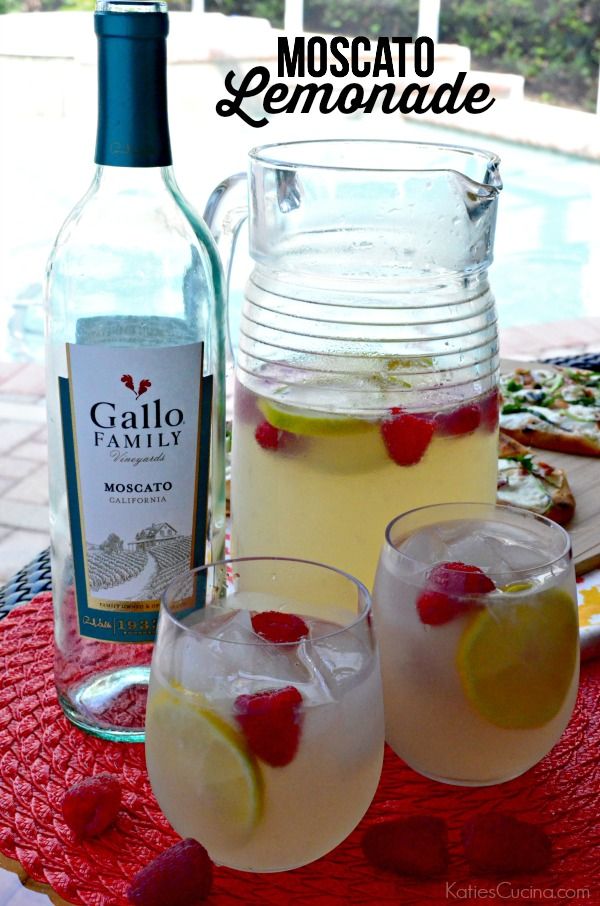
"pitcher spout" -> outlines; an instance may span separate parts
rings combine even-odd
[[[470,221],[475,222],[495,207],[499,192],[503,187],[499,169],[500,161],[496,155],[490,155],[490,159],[485,163],[485,170],[481,183],[467,175],[460,174],[464,194],[465,208]]]
[[[503,183],[499,171],[500,159],[494,154],[492,158],[488,163],[483,184],[491,189],[495,190],[496,194],[503,188]]]
[[[498,194],[502,187],[498,157],[494,152],[457,146],[422,143],[353,140],[297,141],[281,145],[267,145],[250,151],[250,187],[249,198],[250,254],[256,263],[296,276],[302,272],[304,282],[337,280],[404,282],[484,271],[491,263]]]

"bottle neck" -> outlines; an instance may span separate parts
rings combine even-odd
[[[102,185],[103,195],[109,192],[115,195],[125,193],[130,194],[134,192],[148,195],[156,195],[165,190],[165,186],[170,189],[175,185],[175,180],[172,167],[127,167],[97,164],[95,180]]]
[[[95,14],[95,24],[98,37],[98,74],[99,78],[98,121],[95,161],[99,166],[128,167],[168,167],[172,164],[167,110],[166,65],[166,24],[163,32],[150,21],[156,17],[166,20],[165,13],[121,13]]]

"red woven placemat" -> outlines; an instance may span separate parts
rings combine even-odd
[[[524,776],[501,786],[476,789],[451,787],[426,780],[409,769],[388,750],[378,794],[360,827],[330,855],[300,870],[260,876],[217,868],[214,888],[207,903],[218,906],[300,906],[370,906],[377,903],[410,906],[445,904],[454,899],[501,898],[530,903],[542,889],[544,899],[563,899],[592,906],[600,904],[598,869],[600,862],[600,832],[597,801],[600,788],[600,661],[585,666],[577,707],[568,729],[550,755]],[[48,883],[65,899],[88,906],[122,906],[131,875],[177,839],[159,810],[148,784],[142,745],[103,742],[87,735],[64,719],[53,688],[52,598],[47,594],[15,609],[0,625],[0,852],[19,861],[34,879]],[[500,881],[471,877],[460,853],[460,828],[471,815],[495,808],[544,825],[552,838],[554,854],[550,872]],[[360,841],[364,827],[384,815],[404,816],[427,813],[442,816],[448,821],[452,859],[447,878],[422,883],[372,869],[361,854]],[[77,780],[105,770],[119,774],[124,790],[122,810],[115,826],[98,840],[75,844],[61,818],[59,806],[64,790]]]

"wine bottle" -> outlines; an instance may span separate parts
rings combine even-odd
[[[99,0],[94,17],[98,40],[99,92],[96,170],[91,186],[61,228],[49,260],[46,286],[47,330],[46,345],[50,483],[50,519],[55,630],[55,675],[60,704],[70,721],[102,738],[142,741],[149,668],[161,594],[171,578],[183,570],[222,557],[225,531],[224,478],[224,358],[223,279],[217,251],[208,229],[181,194],[173,176],[167,115],[166,66],[167,6],[162,0]]]

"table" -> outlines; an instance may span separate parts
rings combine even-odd
[[[224,906],[279,906],[283,900],[294,906],[312,906],[315,891],[329,891],[319,906],[398,906],[444,906],[448,899],[443,890],[445,879],[413,881],[371,868],[362,856],[360,842],[364,828],[380,818],[429,813],[447,818],[452,854],[450,879],[464,894],[472,880],[462,857],[459,841],[460,830],[471,815],[492,810],[506,811],[526,820],[544,823],[552,837],[556,855],[548,873],[507,882],[513,891],[535,884],[551,891],[576,885],[589,892],[584,902],[600,905],[600,889],[592,888],[600,861],[600,830],[598,826],[597,793],[600,788],[600,708],[600,659],[587,664],[579,704],[568,730],[551,754],[525,775],[501,786],[482,788],[449,787],[429,781],[409,769],[389,751],[375,800],[361,826],[331,855],[293,873],[251,876],[218,868],[214,903]],[[0,755],[0,797],[8,795],[9,814],[13,815],[12,798],[20,817],[11,836],[20,848],[22,864],[43,866],[50,879],[61,876],[72,879],[62,893],[81,891],[81,862],[91,865],[79,844],[64,845],[64,835],[56,837],[54,818],[61,796],[51,795],[52,769],[47,782],[27,767],[46,751],[42,764],[59,766],[53,786],[63,788],[93,770],[112,770],[121,776],[128,805],[120,825],[89,847],[95,851],[92,873],[106,878],[107,865],[114,867],[122,888],[137,860],[117,856],[118,866],[111,860],[133,828],[136,842],[152,833],[154,851],[148,859],[175,840],[163,817],[151,803],[141,746],[99,743],[58,717],[52,674],[52,625],[50,596],[42,595],[34,602],[17,607],[0,631],[0,674],[11,678],[13,697],[0,688],[0,728],[6,727],[7,710],[21,713],[17,731],[8,736],[13,741],[7,749],[5,730]],[[50,693],[55,703],[45,721],[40,718],[39,704]],[[34,640],[26,662],[18,655],[23,634]],[[119,898],[87,899],[83,902],[106,906],[124,902]]]
[[[62,899],[47,886],[28,880],[26,873],[19,863],[8,859],[0,855],[0,903],[4,906],[42,906],[51,902],[57,906],[69,906],[66,900]],[[0,619],[5,616],[15,607],[30,600],[34,596],[50,587],[50,575],[49,552],[45,551],[30,564],[18,573],[0,592]],[[588,367],[593,364],[598,365],[598,356],[592,361],[588,358],[582,361],[568,363]],[[600,890],[596,901],[594,891],[590,891],[591,896],[586,897],[585,902],[591,904],[600,903]],[[464,899],[466,889],[463,884],[462,890]],[[571,897],[571,902],[579,902]],[[600,865],[600,854],[597,861]]]
[[[5,906],[42,906],[51,902],[56,906],[70,905],[47,886],[38,883],[29,878],[20,864],[14,860],[9,859],[0,854],[0,905]],[[6,616],[15,606],[28,601],[35,595],[51,588],[50,551],[45,550],[15,575],[0,591],[0,619]]]

